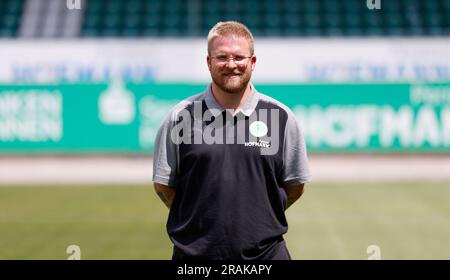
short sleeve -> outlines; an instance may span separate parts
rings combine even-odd
[[[285,129],[283,153],[283,161],[282,180],[285,185],[306,183],[311,181],[311,177],[307,153],[306,145],[300,123],[295,118],[294,113],[289,112]]]
[[[172,187],[175,187],[175,183],[177,168],[177,151],[178,149],[176,143],[173,142],[171,138],[171,132],[174,125],[174,121],[171,113],[164,121],[160,128],[159,128],[155,142],[153,160],[153,182]]]

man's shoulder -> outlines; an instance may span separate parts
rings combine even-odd
[[[202,102],[204,98],[204,92],[203,92],[196,94],[184,99],[178,103],[171,109],[170,114],[173,117],[178,116],[181,111],[189,108],[195,102]]]
[[[279,109],[283,111],[289,118],[294,117],[294,115],[290,108],[280,101],[268,95],[264,94],[260,92],[257,92],[259,99],[259,101],[264,103],[269,104],[270,107],[275,109]]]

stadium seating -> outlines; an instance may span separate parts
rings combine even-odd
[[[4,0],[0,2],[0,37],[15,37],[18,29],[20,19],[24,0]]]
[[[219,21],[228,20],[238,20],[248,25],[256,36],[450,36],[450,0],[381,0],[381,10],[369,10],[366,5],[366,0],[347,0],[343,1],[325,0],[211,0],[84,0],[82,10],[83,15],[78,23],[75,19],[72,24],[80,24],[79,28],[72,32],[32,32],[32,37],[62,37],[66,36],[97,37],[188,37],[205,36],[212,25]],[[1,0],[0,5],[0,37],[28,36],[29,32],[18,32],[20,25],[27,23],[26,17],[48,16],[48,11],[35,4],[35,10],[25,12],[26,3],[34,0]],[[66,0],[38,0],[47,2]],[[37,26],[33,23],[29,26]]]

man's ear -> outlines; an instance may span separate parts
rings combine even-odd
[[[251,58],[251,62],[252,72],[255,68],[257,59],[255,55],[254,54]]]
[[[209,55],[207,55],[207,65],[210,72],[211,70],[211,59]]]

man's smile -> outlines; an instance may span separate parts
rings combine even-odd
[[[223,76],[231,78],[235,77],[239,77],[243,74],[228,73],[230,74],[223,74]]]

